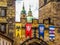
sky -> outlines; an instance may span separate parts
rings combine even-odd
[[[39,5],[39,0],[16,0],[15,4],[16,8],[16,12],[15,16],[16,14],[15,19],[16,22],[20,22],[20,18],[21,12],[23,6],[23,2],[24,2],[24,6],[27,14],[28,16],[29,6],[31,6],[32,14],[34,18],[38,19],[39,11],[38,13]]]

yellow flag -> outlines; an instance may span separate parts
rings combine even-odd
[[[18,22],[18,24],[17,22],[15,26],[16,30],[16,37],[20,37],[21,39],[22,35],[22,24]]]

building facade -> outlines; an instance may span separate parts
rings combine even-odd
[[[26,19],[26,15],[27,17],[25,7],[24,6],[24,2],[23,5],[21,13],[20,19],[23,24],[23,28],[25,25],[27,20]]]
[[[0,45],[13,45],[13,43],[14,41],[8,37],[0,33]]]
[[[52,23],[56,27],[55,34],[56,37],[55,37],[56,45],[59,45],[59,41],[60,41],[60,39],[59,39],[60,36],[58,36],[60,33],[58,33],[58,30],[60,32],[59,30],[59,27],[60,27],[59,23],[60,24],[60,19],[59,18],[60,17],[60,0],[39,0],[39,6],[40,8],[39,8],[39,23],[45,23],[46,26],[50,25]],[[47,19],[49,20],[49,24],[48,24],[48,21],[45,21]],[[46,33],[48,33],[48,31],[45,31]],[[47,37],[49,34],[47,34]],[[52,45],[55,45],[51,43]],[[45,21],[45,22],[44,22]],[[45,36],[46,37],[46,36]]]
[[[53,21],[54,23],[55,24],[53,25],[58,26],[59,22],[58,20],[59,20],[58,16],[59,18],[59,11],[60,13],[59,8],[60,1],[58,0],[49,0],[43,1],[45,0],[42,1],[40,0],[39,5],[40,3],[39,7],[40,6],[39,12],[40,10],[39,15],[39,19],[40,21],[38,21],[43,23],[43,20],[46,19],[50,18],[52,23]],[[43,3],[42,4],[42,2],[43,2]],[[42,20],[40,20],[40,19],[41,19]],[[55,23],[55,21],[56,21],[56,22]]]
[[[41,22],[43,24],[44,22],[45,27],[48,28],[49,28],[49,25],[55,24],[53,25],[57,28],[55,30],[56,34],[55,32],[56,39],[55,37],[56,40],[55,41],[56,45],[60,45],[59,43],[60,41],[60,37],[59,39],[60,35],[59,37],[60,33],[60,29],[59,26],[60,28],[60,23],[59,18],[60,20],[60,14],[59,16],[60,12],[60,7],[59,9],[60,5],[60,0],[39,0],[39,8],[40,6],[39,11],[39,22],[37,19],[33,19],[31,8],[29,8],[28,15],[27,17],[26,11],[23,3],[23,7],[21,13],[21,17],[20,15],[21,19],[20,17],[21,21],[22,22],[15,22],[15,0],[7,0],[9,1],[5,0],[0,0],[0,34],[1,32],[0,39],[1,43],[0,44],[3,45],[12,45],[12,40],[10,39],[11,37],[14,41],[14,45],[36,45],[34,44],[40,45],[42,41],[43,42],[42,44],[44,44],[48,45],[45,43],[48,42],[49,42],[49,30],[47,29],[45,29],[44,34],[45,38],[44,36],[44,39],[47,39],[43,41],[43,40],[39,39],[38,36],[39,36],[38,31],[38,26]],[[25,30],[26,26],[26,23],[28,23],[32,24],[32,37],[34,38],[31,38],[27,37],[27,39],[25,35],[26,33],[25,32],[26,28]],[[6,37],[6,36],[10,38],[9,39],[7,38]],[[53,43],[49,43],[52,44],[53,45]],[[45,42],[44,41],[47,41]]]
[[[13,0],[14,1],[10,0],[12,1],[8,0],[9,1],[5,0],[0,0],[0,32],[7,36],[10,36],[12,39],[13,35],[14,29],[15,15],[15,3],[14,5],[15,1]]]

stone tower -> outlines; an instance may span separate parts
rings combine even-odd
[[[32,16],[31,6],[29,6],[28,16]]]
[[[28,23],[32,23],[33,16],[32,15],[31,7],[30,5],[28,13],[27,20]]]
[[[21,13],[20,20],[20,21],[23,25],[24,26],[25,26],[26,20],[26,13],[24,5],[24,2],[23,5]]]

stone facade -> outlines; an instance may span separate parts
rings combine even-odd
[[[59,14],[60,10],[59,12],[59,6],[60,2],[55,1],[57,0],[51,1],[48,2],[49,1],[47,0],[47,2],[45,5],[43,3],[41,7],[41,4],[40,7],[39,12],[40,10],[39,15],[39,22],[43,23],[43,20],[46,19],[51,18],[51,22],[54,22],[55,27],[56,26],[59,26],[59,21],[60,23],[59,19],[60,15]],[[41,2],[41,1],[40,0],[40,2]],[[44,1],[43,0],[43,2],[44,2]],[[55,21],[56,21],[57,22],[55,22]]]
[[[8,37],[0,33],[0,45],[13,45],[13,43],[14,41]]]
[[[4,35],[9,36],[12,38],[13,36],[14,28],[15,16],[15,3],[14,5],[15,1],[10,0],[12,1],[8,0],[9,1],[5,0],[1,0],[0,3],[0,23],[1,29],[0,27],[1,30],[0,31],[3,32],[4,32],[5,29],[5,31]],[[1,31],[2,30],[4,31]]]
[[[59,19],[60,15],[60,0],[48,0],[50,1],[46,0],[46,3],[45,4],[41,2],[45,2],[40,0],[40,2],[39,0],[40,4],[39,7],[40,5],[39,14],[39,23],[43,23],[43,20],[47,19],[51,19],[51,21],[49,22],[53,23],[56,28],[55,31],[55,37],[56,35],[55,39],[55,43],[51,42],[49,44],[55,45],[56,42],[56,45],[60,45],[59,43],[60,39],[59,38],[60,36],[58,36],[60,33],[57,32],[59,31],[60,32],[59,30],[60,26],[60,17]],[[46,36],[48,36],[50,34],[46,35],[48,33],[47,29],[46,31],[45,29],[46,34],[45,32],[45,36],[47,38]],[[46,23],[45,25],[47,25]],[[47,21],[46,20],[46,22],[47,22]],[[49,25],[50,25],[50,24],[49,23]]]

